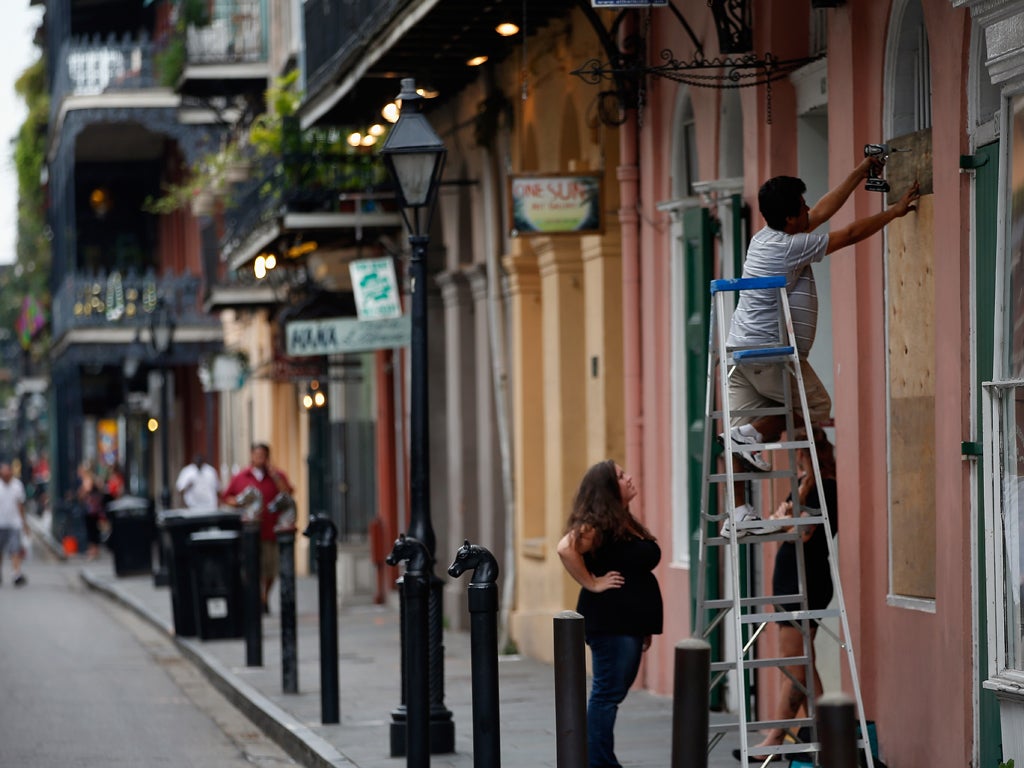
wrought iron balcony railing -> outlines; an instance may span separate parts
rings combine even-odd
[[[151,271],[144,274],[112,272],[107,273],[66,275],[53,299],[53,336],[56,341],[70,331],[85,328],[140,328],[148,322],[160,297],[168,306],[178,325],[219,325],[219,319],[203,312],[201,297],[201,278],[189,274],[158,276]]]
[[[51,125],[65,98],[78,95],[96,95],[114,91],[153,88],[158,86],[154,65],[154,43],[144,35],[138,38],[123,37],[119,39],[113,36],[102,39],[98,37],[68,40],[62,45],[56,70],[53,74],[51,104]]]
[[[262,7],[266,4],[256,0],[218,0],[209,23],[204,26],[188,25],[186,39],[188,63],[196,65],[211,64],[229,64],[259,62],[267,60],[267,26],[264,22]]]

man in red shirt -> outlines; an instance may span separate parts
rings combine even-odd
[[[238,506],[237,496],[248,487],[254,487],[260,491],[263,501],[260,513],[262,603],[264,612],[269,612],[268,596],[271,587],[279,572],[278,548],[274,530],[281,513],[269,511],[268,505],[280,493],[293,494],[293,487],[284,472],[269,463],[270,449],[266,443],[253,443],[251,450],[251,464],[233,477],[223,493],[223,501],[230,506]]]

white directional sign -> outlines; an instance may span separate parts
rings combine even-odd
[[[358,316],[360,320],[373,320],[385,318],[398,318],[402,314],[397,283],[392,258],[376,258],[352,261],[349,267]]]
[[[404,347],[410,343],[411,324],[408,316],[375,320],[359,320],[352,318],[332,318],[319,320],[295,321],[286,324],[286,348],[288,356],[297,357],[361,352]]]

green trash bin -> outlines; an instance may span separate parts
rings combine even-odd
[[[192,550],[190,544],[191,535],[198,532],[212,530],[227,530],[240,531],[242,523],[240,511],[231,507],[214,510],[169,509],[160,513],[158,519],[158,527],[167,565],[171,597],[173,621],[176,635],[184,637],[195,637],[197,633],[195,594],[192,575]]]

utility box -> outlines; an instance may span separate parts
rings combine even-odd
[[[203,640],[214,639],[239,638],[243,636],[241,571],[240,560],[241,535],[237,530],[210,530],[191,534],[189,541],[192,562],[191,575],[195,598],[194,609],[198,637]]]

